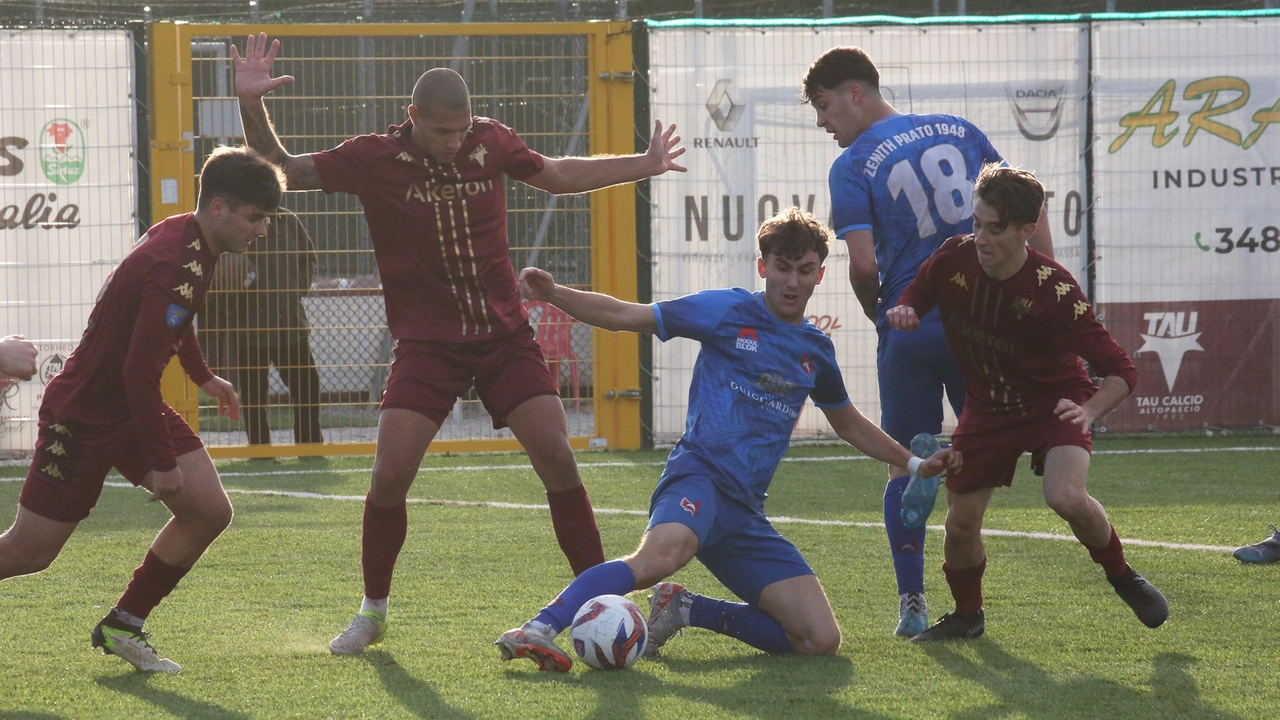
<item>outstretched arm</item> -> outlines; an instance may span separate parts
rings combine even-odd
[[[675,159],[685,152],[685,148],[679,145],[681,138],[675,134],[676,128],[674,124],[664,128],[660,120],[655,122],[655,128],[647,153],[637,155],[545,158],[543,170],[523,180],[529,185],[555,194],[567,194],[587,192],[623,183],[633,182],[665,173],[669,170],[685,172],[686,168],[676,163]]]
[[[547,301],[580,321],[593,326],[613,331],[626,331],[657,334],[658,328],[652,305],[626,302],[605,294],[575,290],[555,283],[551,274],[537,268],[528,267],[521,271],[519,278],[519,288],[523,299]]]
[[[288,154],[281,143],[269,118],[263,100],[265,95],[279,87],[294,82],[294,77],[287,75],[271,78],[271,68],[280,46],[279,39],[274,40],[268,51],[266,33],[251,35],[246,39],[244,57],[233,44],[231,52],[236,74],[236,89],[246,141],[251,148],[272,162],[280,166],[286,175],[288,191],[322,189],[321,180],[310,155],[293,156]]]
[[[912,454],[864,416],[851,403],[838,408],[821,408],[833,429],[841,439],[873,458],[896,467],[905,468],[911,463]],[[946,470],[959,471],[961,467],[961,455],[949,448],[940,451],[922,462],[916,473],[922,477],[934,477]]]

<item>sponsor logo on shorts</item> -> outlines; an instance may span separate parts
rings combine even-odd
[[[686,497],[681,500],[680,507],[695,517],[700,514],[700,501],[691,501]]]
[[[759,344],[757,332],[752,328],[744,327],[741,328],[736,341],[736,349],[754,352],[758,352],[758,346]]]

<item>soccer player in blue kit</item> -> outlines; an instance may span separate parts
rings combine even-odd
[[[823,589],[799,551],[773,528],[764,513],[765,494],[807,397],[813,399],[840,438],[880,461],[908,466],[926,478],[960,466],[959,453],[943,449],[925,461],[915,457],[858,412],[848,398],[830,338],[805,319],[806,304],[821,279],[832,236],[830,230],[800,208],[788,208],[760,225],[758,271],[765,283],[763,292],[753,293],[741,288],[710,290],[650,305],[562,287],[545,271],[527,267],[519,277],[523,297],[547,301],[581,321],[602,328],[655,334],[664,341],[683,336],[702,342],[691,383],[686,430],[672,452],[651,501],[649,526],[634,554],[587,569],[533,619],[496,640],[503,660],[528,657],[543,671],[569,671],[572,659],[553,642],[585,601],[602,594],[625,594],[652,585],[648,655],[686,626],[702,627],[771,653],[833,654],[840,646],[840,632]],[[676,583],[662,581],[696,557],[745,604],[696,595]]]
[[[944,337],[937,309],[928,314],[914,334],[891,329],[884,319],[921,265],[947,238],[972,231],[972,187],[983,164],[1005,162],[981,130],[967,120],[950,114],[901,114],[881,96],[879,71],[863,49],[846,46],[831,49],[815,60],[804,76],[801,99],[814,107],[818,122],[845,150],[831,166],[829,177],[835,234],[847,242],[850,260],[850,282],[866,316],[877,324],[877,370],[883,430],[906,447],[918,433],[936,435],[942,430],[943,390],[958,417],[963,407],[964,381]],[[904,524],[901,511],[911,472],[900,463],[891,463],[884,498],[884,517],[899,590],[899,622],[894,634],[911,638],[928,627],[924,585],[925,518],[932,504],[926,506],[913,530]],[[1052,259],[1051,232],[1043,215],[1028,245]]]

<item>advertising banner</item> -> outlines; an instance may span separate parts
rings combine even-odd
[[[815,121],[814,109],[799,102],[801,78],[812,61],[831,47],[852,44],[866,49],[880,69],[882,94],[902,113],[947,113],[963,116],[980,127],[1010,164],[1034,170],[1050,191],[1049,212],[1059,260],[1074,272],[1082,266],[1084,201],[1083,125],[1087,79],[1088,26],[1063,23],[1043,25],[934,26],[702,27],[653,28],[650,35],[651,117],[676,123],[688,152],[682,159],[690,172],[666,174],[652,181],[653,301],[663,300],[709,288],[732,286],[762,289],[756,266],[755,227],[782,207],[797,205],[830,222],[829,167],[842,150]],[[847,248],[840,240],[826,263],[826,276],[809,303],[809,319],[832,337],[853,402],[870,418],[880,419],[875,364],[876,334],[849,285]],[[654,434],[656,442],[673,442],[683,430],[689,382],[698,347],[693,341],[677,340],[664,344],[654,340]],[[820,413],[807,411],[798,419],[796,438],[831,434]]]
[[[1278,18],[1099,23],[1094,32],[1094,118],[1099,140],[1095,150],[1097,281],[1095,297],[1105,323],[1134,359],[1140,373],[1138,390],[1105,422],[1110,430],[1181,430],[1197,428],[1280,425],[1276,304],[1280,294],[1280,125],[1280,25]]]
[[[0,37],[0,335],[23,334],[40,348],[40,373],[29,382],[6,383],[0,403],[0,451],[29,453],[34,442],[35,419],[45,384],[76,344],[103,280],[137,238],[134,150],[133,47],[127,31],[14,30]]]

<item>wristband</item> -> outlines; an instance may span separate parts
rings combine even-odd
[[[910,474],[914,475],[918,474],[919,469],[924,460],[918,457],[911,457],[907,464],[907,469]]]

